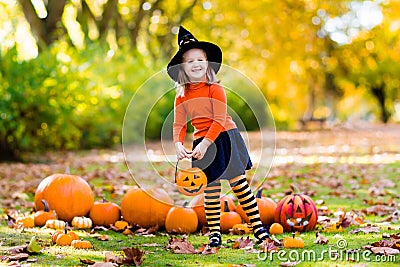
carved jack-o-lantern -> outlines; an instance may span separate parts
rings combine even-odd
[[[318,216],[318,212],[314,202],[309,196],[299,193],[295,193],[285,197],[279,202],[275,211],[275,221],[280,223],[284,228],[285,231],[292,232],[298,231],[300,232],[312,230],[315,226],[317,222]]]
[[[197,168],[188,168],[190,169],[182,170],[176,173],[176,177],[175,177],[178,190],[183,194],[189,196],[194,196],[202,193],[204,190],[207,184],[207,178],[205,174],[201,169]]]

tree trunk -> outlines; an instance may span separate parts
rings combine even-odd
[[[24,15],[30,25],[31,29],[33,33],[37,38],[39,47],[43,45],[48,46],[58,39],[60,35],[56,32],[62,25],[60,24],[65,5],[67,0],[49,0],[46,6],[47,12],[47,16],[44,18],[40,18],[38,17],[31,1],[29,0],[19,0],[20,5],[21,4]]]
[[[371,87],[371,91],[375,98],[377,99],[381,113],[381,114],[380,118],[382,122],[387,123],[390,117],[390,112],[386,109],[385,105],[386,99],[386,94],[384,89],[384,85],[378,85]]]

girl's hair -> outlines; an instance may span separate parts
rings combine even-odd
[[[182,64],[178,67],[178,80],[176,83],[176,97],[183,97],[188,89],[190,84],[190,80],[189,78],[183,69]],[[219,81],[216,76],[216,74],[214,70],[208,62],[208,66],[206,72],[206,76],[207,84],[211,84],[219,82]]]

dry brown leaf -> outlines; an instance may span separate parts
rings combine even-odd
[[[134,264],[138,267],[139,266],[143,263],[144,257],[145,252],[136,247],[133,247],[129,248],[123,248],[123,250],[126,256],[122,260],[123,263],[126,264]]]
[[[29,254],[25,253],[18,253],[16,254],[5,256],[6,257],[6,261],[20,261],[27,260],[29,258]]]
[[[234,244],[232,245],[232,249],[253,248],[254,244],[251,240],[249,236],[246,236],[248,237],[244,239],[243,237],[237,238],[239,239],[234,240]]]
[[[269,252],[278,251],[278,247],[283,245],[281,243],[279,240],[273,240],[265,239],[260,245],[260,249],[265,252]]]
[[[179,238],[171,237],[167,244],[166,249],[172,250],[174,253],[181,254],[196,254],[196,252],[193,246],[189,241],[188,243],[187,237]]]
[[[400,253],[400,251],[398,249],[394,249],[389,247],[373,247],[369,249],[375,254],[382,255],[396,255]]]
[[[353,234],[355,234],[361,232],[366,233],[364,234],[373,233],[379,233],[380,229],[380,227],[374,226],[365,226],[367,227],[358,228],[353,230],[348,233]]]
[[[280,266],[288,267],[293,266],[295,266],[301,262],[302,261],[296,261],[292,262],[288,261],[286,262],[282,262],[281,261]]]
[[[24,252],[27,252],[28,244],[24,244],[26,245],[21,245],[12,247],[8,249],[8,252],[13,255]]]
[[[84,264],[87,265],[92,265],[96,263],[96,262],[90,259],[83,259],[79,258],[79,261]]]
[[[325,245],[329,243],[329,240],[322,235],[322,234],[317,231],[316,234],[316,240],[313,242],[316,244],[320,244]]]
[[[218,252],[219,248],[217,247],[212,247],[207,244],[203,244],[201,247],[196,250],[197,253],[205,255],[214,254]]]
[[[150,236],[156,233],[158,229],[158,228],[157,224],[156,226],[153,226],[147,229],[145,228],[140,228],[133,233],[140,236]]]
[[[119,264],[122,264],[122,258],[113,254],[114,253],[109,252],[105,252],[105,260],[103,261],[108,262]]]
[[[117,267],[118,265],[118,264],[111,262],[96,262],[92,265],[89,266],[94,267]]]

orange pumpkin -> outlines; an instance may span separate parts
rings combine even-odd
[[[16,222],[17,224],[22,225],[26,228],[33,228],[35,226],[34,221],[35,220],[31,217],[30,216],[26,217],[22,217],[17,219]]]
[[[282,234],[283,232],[283,226],[281,224],[277,223],[273,223],[270,228],[269,231],[269,233],[273,235]]]
[[[197,229],[198,225],[198,220],[196,212],[192,209],[187,207],[187,203],[186,201],[182,207],[174,207],[170,209],[167,215],[165,225],[166,231],[171,233],[186,234],[194,233]]]
[[[274,216],[277,205],[274,200],[271,199],[266,197],[262,197],[262,189],[261,189],[257,192],[256,197],[256,199],[258,207],[261,220],[264,225],[270,225],[275,222],[274,221]],[[237,214],[238,212],[246,223],[250,223],[250,221],[248,217],[240,204],[236,208]]]
[[[292,237],[285,237],[283,240],[283,244],[284,248],[304,248],[305,245],[303,240],[299,237],[295,237],[295,235],[293,232]]]
[[[283,227],[285,231],[292,232],[297,232],[308,231],[314,229],[318,219],[318,212],[315,204],[312,199],[308,196],[300,193],[296,187],[292,186],[292,189],[296,192],[284,197],[278,204],[275,213],[275,221],[280,223]]]
[[[67,231],[67,229],[68,223],[65,223],[64,231],[56,231],[56,232],[52,234],[51,238],[53,243],[56,243],[57,245],[66,246],[71,244],[73,240],[77,240],[79,239],[78,235],[74,232],[70,231]]]
[[[158,225],[161,228],[165,227],[165,223],[166,217],[169,211],[173,206],[173,201],[166,191],[160,188],[147,189],[135,188],[131,188],[124,196],[121,202],[121,213],[124,220],[134,225],[138,225],[145,228]]]
[[[239,224],[242,222],[242,219],[238,213],[234,211],[230,211],[228,203],[229,202],[225,200],[225,208],[223,212],[221,213],[220,222],[221,233],[229,233],[229,230],[233,228],[234,225]]]
[[[92,245],[90,241],[86,240],[74,240],[71,242],[71,246],[78,249],[88,249],[92,248]]]
[[[204,195],[202,194],[194,197],[189,203],[189,207],[190,207],[196,212],[198,219],[200,228],[206,225],[207,225],[207,221],[205,212],[204,203]],[[220,198],[221,207],[221,211],[225,209],[225,201],[227,201],[228,202],[228,206],[230,211],[235,211],[235,205],[233,200],[232,197],[228,195],[225,195]]]
[[[44,206],[44,210],[40,210],[35,213],[34,216],[34,222],[36,226],[43,226],[46,224],[47,220],[49,220],[53,219],[53,220],[57,219],[57,217],[55,211],[49,209],[49,206],[46,200],[42,199],[41,202],[42,202]]]
[[[66,221],[71,221],[76,216],[84,216],[89,212],[94,203],[94,195],[92,190],[88,183],[85,180],[78,176],[67,174],[54,174],[48,177],[47,177],[41,181],[35,193],[34,202],[35,209],[36,211],[44,209],[44,205],[41,201],[44,199],[48,202],[49,208],[55,210],[59,219]]]
[[[120,219],[121,215],[120,207],[116,204],[111,202],[106,201],[104,198],[102,202],[96,202],[91,209],[89,215],[94,225],[108,226],[111,224],[113,224]]]
[[[203,192],[207,185],[207,178],[204,172],[200,169],[196,167],[197,168],[191,168],[183,170],[176,172],[175,179],[175,181],[178,191],[187,196],[193,196],[201,194]]]
[[[116,230],[123,230],[129,226],[128,222],[124,221],[117,221],[114,223],[114,227],[118,229]]]

